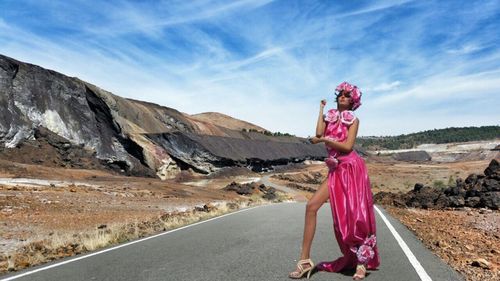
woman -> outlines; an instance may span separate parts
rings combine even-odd
[[[326,101],[322,99],[316,130],[316,136],[310,140],[313,144],[324,142],[329,156],[324,160],[329,169],[328,176],[308,202],[306,206],[305,221],[301,258],[297,264],[297,269],[288,276],[292,279],[300,278],[306,274],[308,279],[315,265],[310,259],[310,250],[316,227],[316,215],[319,208],[329,199],[331,208],[334,226],[334,233],[343,256],[333,261],[320,263],[315,267],[321,271],[338,272],[348,269],[357,268],[352,279],[359,280],[364,279],[367,269],[376,269],[380,264],[376,240],[376,232],[374,211],[369,179],[364,161],[353,149],[359,125],[359,120],[352,112],[361,105],[361,93],[357,87],[346,82],[342,82],[336,89],[336,95],[337,109],[331,109],[324,116],[323,111]]]

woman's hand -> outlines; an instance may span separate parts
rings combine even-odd
[[[325,106],[327,102],[326,99],[322,99],[324,100],[321,100],[320,104],[320,108],[323,109]]]
[[[323,142],[323,137],[317,138],[319,137],[313,137],[309,139],[310,143],[315,144],[322,142]]]

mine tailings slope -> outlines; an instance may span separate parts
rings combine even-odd
[[[183,169],[192,168],[195,172],[210,173],[227,166],[245,166],[257,171],[273,165],[297,162],[307,159],[321,159],[327,155],[323,146],[310,144],[303,138],[284,136],[276,137],[246,130],[239,131],[219,126],[204,119],[197,118],[170,108],[147,102],[122,98],[89,83],[32,64],[24,63],[0,54],[0,105],[3,109],[0,113],[0,141],[4,150],[16,147],[28,140],[36,140],[37,132],[42,128],[68,141],[69,144],[90,151],[105,164],[111,165],[126,174],[142,176],[155,176],[162,170],[161,177],[172,178]]]

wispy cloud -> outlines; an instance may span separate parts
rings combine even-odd
[[[381,92],[387,91],[391,91],[397,88],[401,85],[401,82],[399,81],[395,81],[388,83],[386,82],[382,83],[371,88],[367,88],[363,89],[366,91]]]
[[[207,111],[217,111],[257,124],[273,131],[287,132],[303,136],[311,135],[314,131],[319,101],[328,97],[328,107],[334,107],[332,91],[336,84],[346,80],[357,84],[363,91],[363,106],[356,112],[361,120],[360,135],[388,135],[449,126],[498,124],[498,94],[500,90],[500,38],[496,35],[500,25],[500,4],[496,1],[349,1],[345,2],[244,0],[236,1],[206,0],[190,1],[116,1],[103,2],[45,1],[5,1],[0,3],[0,53],[83,79],[121,96],[150,101],[192,114]]]

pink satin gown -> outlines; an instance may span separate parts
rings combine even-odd
[[[317,265],[319,271],[338,272],[354,268],[359,264],[365,264],[368,269],[375,269],[381,264],[376,243],[376,226],[370,182],[364,160],[353,150],[349,153],[343,154],[333,149],[327,147],[329,157],[324,161],[329,168],[328,179],[328,185],[333,222],[335,236],[343,256],[333,261],[322,262]],[[352,111],[338,111],[331,108],[324,117],[327,124],[325,130],[325,137],[338,141],[343,142],[347,139],[348,129],[356,118]]]

